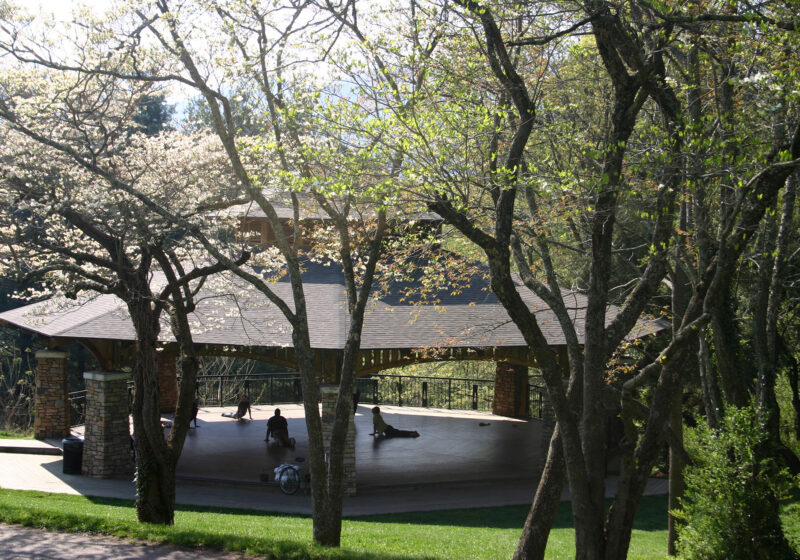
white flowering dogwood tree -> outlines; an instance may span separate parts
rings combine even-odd
[[[251,285],[283,313],[291,329],[295,355],[301,375],[308,437],[315,541],[337,547],[340,541],[345,439],[352,414],[352,395],[364,316],[384,242],[388,208],[398,203],[394,181],[401,167],[396,153],[362,132],[369,126],[342,77],[347,75],[330,55],[337,44],[336,18],[310,5],[233,2],[172,2],[161,0],[148,4],[133,1],[102,20],[82,22],[91,33],[67,29],[63,31],[80,48],[57,56],[19,22],[10,22],[3,49],[21,63],[45,68],[52,75],[62,74],[136,90],[170,82],[183,96],[194,96],[225,157],[230,176],[208,192],[223,193],[229,204],[246,202],[266,216],[274,236],[274,247],[256,252],[250,266],[241,266],[241,244],[220,238],[190,212],[204,197],[162,201],[134,185],[115,180],[112,191],[154,213],[156,223],[169,224],[192,236],[212,260]],[[309,320],[302,274],[308,259],[335,263],[343,272],[347,303],[348,335],[336,365],[338,393],[329,448],[326,453],[322,433],[318,364],[309,334]],[[284,193],[294,214],[288,224],[280,219],[269,193]],[[235,112],[240,96],[247,96],[251,112],[247,130],[241,130]],[[288,277],[292,296],[284,300],[269,286],[276,274]],[[302,219],[308,211],[316,214],[326,226],[307,232]],[[99,111],[93,117],[100,128],[107,127]],[[189,173],[198,176],[206,171],[199,167]],[[189,150],[201,162],[207,158]]]
[[[219,202],[211,199],[221,181],[229,181],[227,161],[215,136],[166,133],[147,137],[138,131],[134,120],[140,99],[152,89],[149,84],[125,84],[107,77],[52,72],[20,64],[5,68],[0,79],[0,170],[2,275],[36,280],[43,294],[69,299],[90,297],[94,294],[114,294],[124,302],[135,329],[137,350],[132,373],[135,389],[132,410],[136,452],[137,517],[144,522],[173,523],[175,496],[175,470],[189,425],[198,363],[189,322],[196,294],[206,277],[225,268],[213,262],[186,229],[203,220],[208,209]],[[165,438],[161,424],[156,359],[162,323],[167,322],[180,349],[179,360],[182,379],[173,428]],[[167,219],[154,208],[172,212],[179,220]]]

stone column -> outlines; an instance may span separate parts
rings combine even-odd
[[[528,370],[527,366],[514,365],[507,362],[497,362],[492,411],[494,415],[513,417],[527,417],[529,396],[528,383]]]
[[[156,362],[157,373],[158,377],[160,401],[160,412],[163,413],[173,414],[177,406],[178,396],[177,373],[177,363],[175,355],[171,352],[167,351],[163,351],[158,354]]]
[[[68,352],[57,351],[40,351],[35,354],[37,361],[34,402],[34,434],[36,439],[56,438],[60,439],[66,437],[70,434],[70,406],[68,390],[67,360]]]
[[[344,492],[346,496],[354,496],[356,492],[355,436],[354,416],[351,414],[349,420],[349,426],[345,442],[344,459]],[[321,384],[322,411],[321,415],[323,442],[326,452],[329,452],[330,446],[330,442],[334,419],[336,402],[338,395],[338,386],[335,385]]]
[[[93,477],[107,477],[123,474],[130,474],[133,469],[130,450],[129,410],[127,383],[130,374],[123,372],[114,372],[99,371],[84,373],[87,392],[87,404],[82,466],[82,474]]]

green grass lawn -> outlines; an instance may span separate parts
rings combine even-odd
[[[190,547],[207,547],[283,559],[494,559],[509,558],[517,543],[528,508],[521,506],[366,516],[345,519],[343,525],[341,549],[327,549],[312,545],[312,529],[310,517],[304,516],[179,505],[174,526],[170,527],[137,523],[131,501],[0,489],[0,521],[65,531],[90,532]],[[664,559],[666,547],[666,497],[645,497],[642,502],[636,523],[629,559]],[[574,559],[572,522],[568,503],[560,508],[550,540],[547,557],[554,559]]]
[[[23,431],[14,431],[0,430],[0,439],[33,439],[33,429],[29,430]]]

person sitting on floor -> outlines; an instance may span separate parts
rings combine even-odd
[[[267,429],[265,441],[269,442],[270,435],[282,445],[282,446],[294,449],[296,441],[294,437],[290,438],[288,434],[288,423],[285,417],[281,416],[281,412],[279,408],[276,408],[274,412],[274,416],[269,419],[267,423]]]
[[[190,418],[190,429],[191,427],[192,421],[194,424],[194,428],[197,428],[197,417],[199,409],[197,400],[195,399],[192,404],[192,406]]]
[[[242,395],[237,408],[237,412],[233,414],[229,413],[223,413],[222,416],[232,418],[236,420],[244,420],[245,413],[249,415],[250,420],[252,420],[252,416],[250,406],[249,398],[247,394]]]
[[[381,416],[379,407],[376,406],[372,408],[374,432],[369,435],[388,438],[397,437],[419,437],[420,434],[417,431],[401,430],[396,429],[392,426],[386,423]]]

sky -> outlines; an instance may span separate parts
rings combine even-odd
[[[107,11],[119,2],[115,0],[12,0],[33,15],[41,14],[45,16],[50,15],[57,21],[71,21],[73,10],[77,8],[88,7],[94,12],[99,13]],[[194,93],[185,91],[178,87],[172,87],[167,97],[167,102],[175,106],[175,118],[180,120],[184,116],[189,97]]]
[[[34,14],[38,12],[45,14],[52,14],[56,20],[67,21],[71,19],[71,14],[74,7],[81,6],[85,6],[89,7],[94,11],[105,11],[115,3],[111,0],[15,0],[16,3],[22,6]]]

